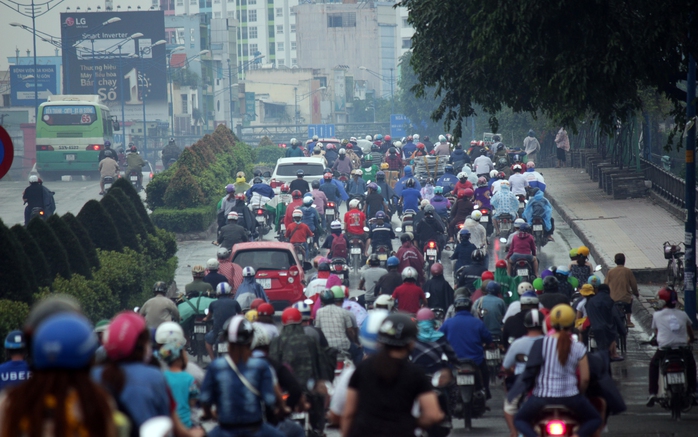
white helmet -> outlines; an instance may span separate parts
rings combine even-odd
[[[346,153],[346,152],[345,148],[340,148],[338,154],[341,155],[345,155]]]
[[[323,143],[319,142],[317,142],[314,149],[318,149],[318,147],[321,151],[324,147]]]
[[[221,282],[216,286],[216,290],[215,291],[217,295],[226,295],[231,293],[232,291],[232,287],[226,282]]]
[[[476,221],[480,221],[482,214],[479,210],[474,210],[471,214],[471,218]]]
[[[319,135],[313,135],[312,139],[313,141],[317,141],[319,139],[318,136]]]
[[[416,142],[417,142],[420,138],[419,134],[415,134],[411,137],[413,137],[413,141]]]
[[[438,141],[443,143],[447,141],[446,137],[443,135],[439,135],[438,139],[440,140]]]
[[[239,217],[237,212],[233,211],[232,211],[228,213],[227,218],[229,220],[238,220]]]
[[[309,193],[303,198],[302,202],[304,206],[308,206],[308,207],[312,205],[314,201],[313,197]]]
[[[331,222],[331,229],[334,230],[340,229],[341,231],[342,226],[341,222],[339,220],[335,220]]]
[[[358,208],[359,204],[360,203],[358,199],[353,199],[349,202],[349,206],[351,209]]]
[[[412,267],[406,267],[402,272],[402,277],[403,281],[407,279],[412,279],[416,280],[418,277],[418,273],[416,269]]]
[[[227,259],[230,257],[231,251],[223,247],[222,247],[218,249],[217,254],[218,259]]]
[[[374,301],[374,305],[386,306],[388,309],[392,309],[394,302],[390,295],[384,294],[382,294]]]
[[[220,266],[220,265],[217,259],[213,258],[210,259],[209,258],[206,264],[206,268],[209,270],[218,270]]]
[[[254,268],[250,266],[248,266],[243,269],[243,277],[254,277],[256,273]]]
[[[260,347],[270,346],[271,340],[266,330],[260,323],[253,323],[252,326],[254,333],[250,347],[251,351]]]
[[[298,144],[298,140],[296,138],[292,138],[290,141],[290,143],[291,145]]]
[[[467,178],[467,174],[463,172],[459,172],[461,173],[458,173],[457,177],[458,179]]]
[[[33,174],[29,176],[29,182],[32,183],[37,183],[39,180],[38,176],[34,174]]]
[[[361,169],[357,169],[355,172],[356,175],[361,176],[363,175],[363,171]]]
[[[372,137],[369,135],[368,134],[365,138],[365,140],[370,141],[372,141]]]
[[[531,283],[527,282],[521,282],[518,286],[517,291],[520,296],[521,296],[528,291],[533,291],[534,289]]]
[[[514,222],[514,227],[516,228],[518,228],[523,224],[527,222],[525,220],[521,218],[516,218]]]
[[[349,141],[352,142],[357,142],[357,138],[355,137],[350,137]]]
[[[498,173],[498,171],[496,170],[492,170],[489,175],[490,175],[490,179],[491,178],[497,177]]]
[[[395,141],[394,143],[393,141],[393,146],[397,148],[400,148],[402,146],[402,142],[400,141]]]
[[[156,330],[155,335],[155,342],[162,345],[171,343],[175,343],[181,346],[187,345],[183,330],[179,324],[175,322],[169,321],[160,324]]]

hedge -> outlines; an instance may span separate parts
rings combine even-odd
[[[193,208],[179,209],[160,208],[155,210],[151,215],[151,219],[156,226],[173,232],[180,233],[196,232],[206,230],[216,218],[216,213],[215,204]]]
[[[60,277],[56,278],[53,285],[53,292],[66,294],[75,297],[80,303],[83,314],[94,323],[102,319],[110,319],[122,309],[119,301],[107,285],[102,282],[95,280],[89,280],[80,275],[73,275],[70,280],[66,280]],[[43,289],[41,293],[35,295],[36,302],[53,294],[47,289]]]
[[[50,286],[53,280],[50,274],[48,265],[45,256],[39,246],[34,239],[21,224],[15,224],[10,230],[24,250],[25,254],[31,254],[31,267],[32,275],[35,279],[38,287],[43,287]]]
[[[119,202],[112,196],[107,195],[102,198],[100,202],[106,211],[111,217],[124,246],[132,249],[138,252],[141,248],[131,218],[121,206]],[[138,219],[136,216],[134,219]]]
[[[113,189],[120,189],[131,202],[137,213],[141,219],[146,231],[154,235],[156,234],[156,229],[149,217],[142,200],[139,194],[132,185],[124,178],[119,178],[112,186]],[[148,186],[150,186],[149,182]]]
[[[27,302],[31,300],[31,296],[36,290],[28,278],[32,273],[27,270],[30,266],[26,257],[24,250],[11,232],[0,219],[0,299],[9,299]]]
[[[95,246],[92,240],[84,226],[80,222],[72,213],[67,213],[62,216],[62,218],[78,239],[80,243],[91,268],[98,269],[100,265]]]
[[[75,235],[64,221],[57,214],[53,214],[47,219],[47,223],[54,232],[57,238],[66,250],[70,267],[72,273],[81,275],[88,279],[92,278],[91,268],[80,243]]]
[[[92,199],[87,202],[80,211],[77,216],[78,219],[87,231],[93,242],[98,249],[113,251],[123,251],[123,244],[119,234],[111,217],[100,203],[96,200]]]
[[[72,273],[71,271],[67,252],[56,236],[54,232],[46,223],[43,219],[36,217],[28,223],[27,229],[42,250],[48,263],[50,273],[52,278],[55,278],[57,274],[64,278],[69,279]]]
[[[259,163],[271,163],[275,166],[277,159],[284,158],[285,154],[285,149],[274,146],[265,146],[263,147],[259,147],[255,149],[256,154],[256,158],[255,162],[259,165]]]

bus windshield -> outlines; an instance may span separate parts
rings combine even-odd
[[[44,106],[43,111],[42,121],[50,126],[64,126],[87,125],[94,123],[97,119],[96,109],[94,106],[82,105],[55,105],[51,106]]]

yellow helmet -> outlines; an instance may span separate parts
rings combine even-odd
[[[555,329],[564,328],[568,328],[574,326],[575,322],[576,316],[574,309],[569,305],[565,304],[558,304],[551,310],[550,315],[550,320],[551,324]]]
[[[577,250],[577,254],[586,257],[588,257],[590,252],[588,247],[584,246],[580,246]]]
[[[258,320],[258,314],[257,310],[250,310],[245,313],[245,317],[248,321],[252,323]]]
[[[385,170],[389,169],[389,164],[384,162],[380,164],[380,168],[381,170]]]

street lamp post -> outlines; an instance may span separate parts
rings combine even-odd
[[[391,113],[394,113],[394,87],[393,68],[390,68],[390,85],[391,107]],[[387,78],[383,75],[368,68],[364,66],[360,66],[359,69],[365,71],[374,76],[378,78],[383,82],[387,82]]]
[[[167,66],[168,75],[169,79],[170,96],[171,126],[170,132],[172,137],[174,137],[174,95],[173,78],[171,62],[171,58],[173,53],[185,50],[183,46],[180,46],[175,48],[168,53]]]

